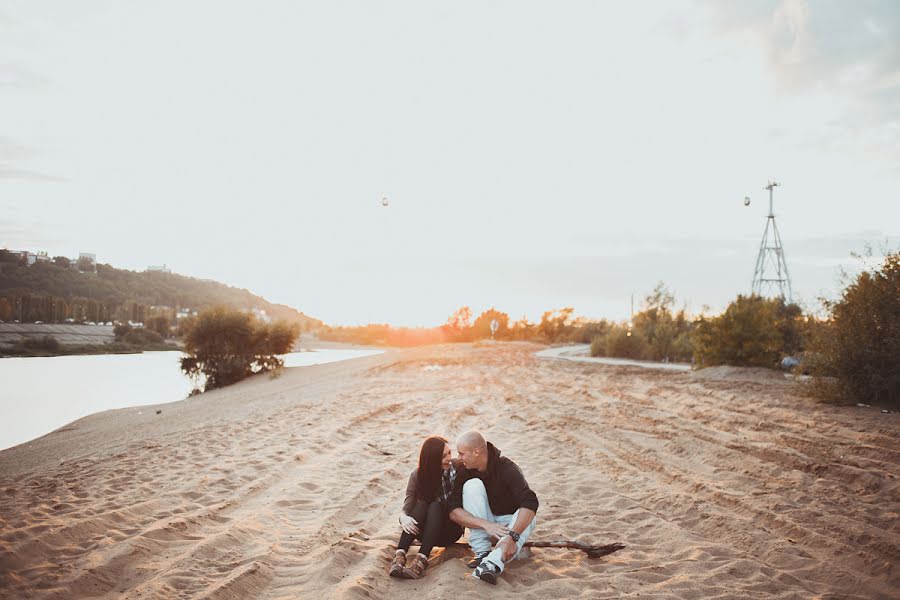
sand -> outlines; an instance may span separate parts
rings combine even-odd
[[[108,412],[87,417],[32,443],[0,452],[0,589],[4,598],[554,598],[897,598],[900,594],[900,416],[873,409],[816,405],[782,383],[694,379],[688,374],[534,358],[539,346],[528,344],[482,344],[427,347],[289,371],[277,379],[262,377],[178,403]],[[538,549],[511,565],[495,588],[470,577],[464,561],[469,551],[457,546],[436,554],[423,581],[392,580],[386,574],[405,483],[422,438],[431,432],[454,436],[476,427],[521,466],[541,501],[534,539],[573,538],[596,543],[624,542],[628,548],[605,558],[589,559],[578,551]]]

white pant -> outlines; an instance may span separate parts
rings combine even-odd
[[[463,490],[463,508],[475,517],[501,524],[507,527],[512,527],[518,516],[518,511],[510,515],[494,515],[491,510],[485,486],[480,479],[475,478],[464,483]],[[484,529],[476,528],[470,528],[469,535],[469,545],[475,553],[491,551],[485,560],[489,560],[500,568],[501,573],[505,567],[502,558],[502,549],[493,547],[489,535]],[[536,516],[521,534],[517,546],[517,551],[511,560],[517,558],[528,538],[536,525]]]

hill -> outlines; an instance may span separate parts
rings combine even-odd
[[[142,321],[159,312],[192,312],[216,305],[225,305],[233,308],[258,311],[273,319],[281,319],[298,324],[305,330],[319,328],[322,322],[286,305],[272,303],[244,289],[232,287],[219,282],[164,272],[138,272],[115,268],[107,264],[91,265],[91,270],[82,270],[73,265],[48,261],[27,266],[19,262],[0,262],[0,320],[62,322],[69,318],[78,321]]]

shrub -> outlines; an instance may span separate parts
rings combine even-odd
[[[630,336],[628,328],[622,325],[611,325],[605,335],[596,337],[591,344],[591,356],[604,356],[635,359],[643,359],[647,357],[649,352],[649,347],[646,339],[635,331],[631,331]]]
[[[694,337],[694,358],[698,366],[730,365],[775,368],[785,352],[794,352],[802,348],[802,311],[795,305],[786,305],[783,300],[741,295],[731,302],[722,315],[712,318],[699,318],[695,324]]]
[[[824,400],[832,402],[849,403],[862,402],[900,407],[900,251],[887,254],[881,267],[873,271],[863,271],[844,291],[837,302],[825,302],[829,317],[815,333],[807,353],[808,366],[812,375],[811,387],[814,394]]]
[[[59,352],[61,346],[58,340],[54,337],[50,335],[46,335],[39,338],[29,338],[22,341],[22,347],[28,350],[36,350],[56,353]]]
[[[187,332],[184,338],[186,356],[181,359],[181,369],[187,375],[197,380],[205,378],[204,391],[235,383],[253,374],[273,370],[283,366],[283,361],[279,356],[290,352],[299,334],[297,325],[283,322],[267,325],[256,320],[251,314],[222,307],[217,307],[200,313]]]
[[[163,344],[164,342],[163,338],[157,333],[143,328],[135,328],[127,332],[122,336],[121,341],[136,346],[146,346],[159,344]]]
[[[695,361],[700,366],[728,365],[739,366],[759,366],[773,368],[777,365],[780,357],[781,337],[777,325],[777,314],[775,302],[755,295],[747,296],[739,295],[736,300],[732,301],[722,315],[710,319],[700,318],[696,324],[696,333],[694,339]]]
[[[596,321],[578,320],[573,325],[573,342],[580,343],[588,343],[593,345],[595,339],[604,336],[610,327],[610,323],[605,320]]]

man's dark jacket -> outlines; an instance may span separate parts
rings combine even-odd
[[[465,482],[471,479],[478,478],[482,480],[485,486],[491,510],[495,516],[514,514],[520,507],[537,511],[539,504],[536,494],[531,490],[520,468],[511,460],[502,456],[500,451],[488,442],[488,461],[486,471],[462,468],[457,474],[453,491],[448,501],[448,509],[463,508],[462,489]]]

